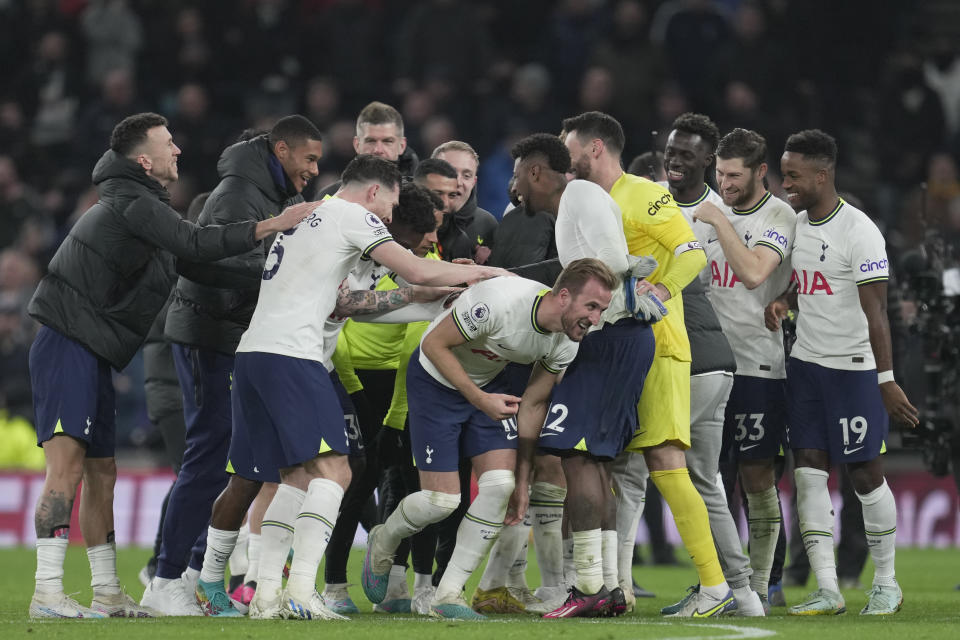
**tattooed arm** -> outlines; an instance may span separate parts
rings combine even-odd
[[[439,300],[461,289],[454,287],[428,287],[412,285],[390,290],[351,290],[344,287],[339,290],[337,304],[333,314],[340,317],[347,317],[366,314],[382,313],[395,310],[411,303],[424,303]]]
[[[351,290],[344,287],[339,290],[337,304],[333,314],[340,317],[346,317],[364,314],[390,311],[406,305],[413,301],[413,287],[407,287],[389,290]]]

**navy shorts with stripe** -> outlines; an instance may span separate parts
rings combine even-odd
[[[574,451],[583,451],[601,459],[614,459],[631,440],[638,424],[637,407],[647,374],[653,361],[655,346],[653,332],[649,325],[632,318],[625,318],[600,330],[588,333],[581,343],[577,356],[553,391],[552,400],[538,443],[540,450],[556,455],[568,455]]]
[[[515,418],[502,421],[493,420],[466,400],[458,390],[450,388],[435,380],[419,363],[420,348],[412,354],[407,373],[408,407],[411,446],[418,470],[443,472],[458,471],[460,458],[470,458],[496,449],[516,449],[518,433]],[[508,377],[502,373],[482,388],[487,393],[511,393]]]
[[[732,389],[725,410],[724,433],[724,459],[735,460],[760,460],[773,458],[781,454],[781,447],[786,446],[786,380],[735,375]]]
[[[41,326],[29,352],[29,366],[33,397],[38,447],[58,433],[63,433],[86,443],[86,458],[113,458],[115,451],[115,396],[110,365],[77,342],[46,326]]]
[[[880,455],[889,429],[889,418],[881,398],[875,369],[860,371],[832,369],[791,357],[787,363],[788,439],[791,449],[815,449],[829,452],[830,461],[845,463],[870,461]]]
[[[234,419],[230,454],[230,462],[234,472],[249,479],[261,481],[275,481],[277,471],[312,459],[322,452],[331,451],[346,455],[350,450],[343,409],[326,368],[319,362],[263,352],[239,352],[236,356],[231,399]]]
[[[358,424],[357,413],[353,402],[348,392],[340,380],[338,375],[335,370],[329,372],[330,379],[340,403],[348,439],[349,447],[349,455],[352,457],[365,457],[363,436]]]

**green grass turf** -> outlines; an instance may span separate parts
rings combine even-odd
[[[601,621],[578,619],[547,621],[521,616],[497,616],[490,622],[474,623],[432,620],[411,615],[387,616],[373,613],[359,586],[351,587],[351,595],[363,612],[349,622],[253,621],[245,619],[173,618],[146,620],[33,621],[26,617],[32,592],[36,558],[32,549],[0,550],[0,639],[40,638],[145,640],[155,638],[219,638],[254,639],[337,638],[389,640],[473,639],[524,640],[596,640],[691,638],[807,638],[818,640],[960,638],[960,591],[953,590],[960,577],[960,554],[955,550],[899,550],[897,559],[898,577],[905,594],[905,608],[895,616],[870,618],[857,615],[866,600],[862,590],[844,591],[849,612],[835,617],[788,618],[784,609],[774,609],[768,619],[727,618],[704,620],[661,620],[658,609],[679,599],[696,576],[692,567],[634,567],[638,581],[658,595],[657,599],[639,599],[637,612],[618,619]],[[65,591],[78,592],[77,600],[87,604],[91,596],[88,565],[83,548],[71,547],[67,555]],[[119,553],[120,577],[131,595],[138,599],[143,589],[135,576],[150,554],[145,550],[124,550]],[[363,553],[356,549],[351,556],[348,574],[358,582]],[[787,603],[797,603],[807,592],[803,588],[786,589]],[[869,585],[873,567],[869,562],[861,581]],[[531,557],[530,584],[537,584],[533,553]],[[471,594],[478,577],[473,578],[466,591]]]

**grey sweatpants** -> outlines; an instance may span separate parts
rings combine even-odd
[[[752,570],[727,504],[724,491],[718,480],[718,465],[721,446],[725,406],[733,383],[733,375],[721,372],[691,376],[691,448],[684,453],[692,482],[704,500],[708,513],[711,530],[725,578],[731,588],[739,588],[748,586]],[[615,461],[613,475],[618,498],[617,529],[619,542],[618,567],[621,583],[629,579],[634,540],[642,512],[646,483],[649,474],[642,455],[623,451]]]

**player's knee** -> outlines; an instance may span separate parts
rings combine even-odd
[[[461,499],[461,493],[454,494],[437,491],[423,490],[422,492],[430,505],[432,515],[431,522],[437,522],[444,519],[453,513],[459,507]]]
[[[502,502],[505,506],[515,489],[515,478],[513,470],[499,469],[484,472],[478,479],[478,491],[485,496],[488,496]]]

